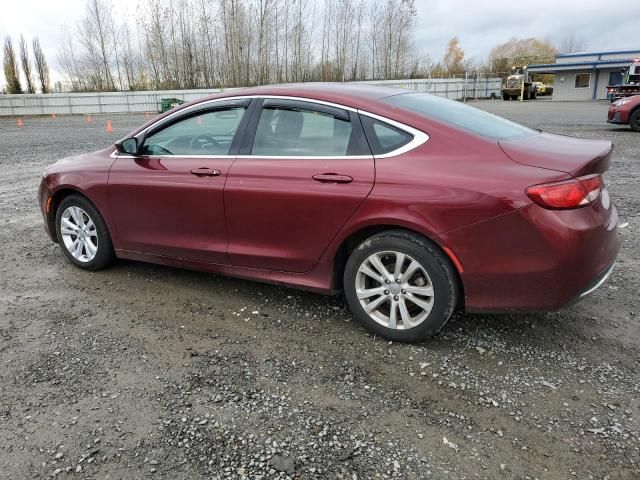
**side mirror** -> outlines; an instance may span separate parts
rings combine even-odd
[[[116,142],[115,144],[116,148],[119,153],[129,154],[130,155],[134,155],[138,154],[138,141],[136,137],[132,137]]]

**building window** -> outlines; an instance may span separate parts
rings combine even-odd
[[[589,73],[579,73],[581,74],[576,74],[575,79],[575,88],[587,88],[590,86],[591,74]]]

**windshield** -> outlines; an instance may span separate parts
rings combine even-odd
[[[497,140],[507,140],[537,134],[538,132],[513,122],[457,101],[450,100],[426,93],[407,93],[384,98],[383,101],[397,107],[465,129],[481,136]]]

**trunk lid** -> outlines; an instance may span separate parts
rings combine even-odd
[[[542,132],[540,134],[513,140],[500,141],[499,145],[507,156],[518,163],[567,173],[575,177],[591,174],[602,173],[608,170],[613,145],[611,141],[581,139],[567,136]]]

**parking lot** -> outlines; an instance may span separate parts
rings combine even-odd
[[[620,256],[610,280],[591,296],[570,308],[551,314],[494,315],[456,314],[439,336],[419,345],[395,344],[373,337],[355,324],[341,297],[330,298],[285,288],[122,260],[108,270],[91,273],[73,267],[45,234],[35,195],[42,169],[57,158],[105,147],[145,120],[143,115],[113,115],[113,133],[105,132],[107,117],[97,116],[89,124],[83,116],[24,118],[22,128],[10,117],[0,121],[0,478],[191,478],[201,476],[217,478],[335,478],[560,479],[640,479],[640,134],[605,124],[607,103],[588,103],[480,101],[474,105],[535,128],[587,138],[604,138],[616,143],[610,171],[605,178],[620,214]]]

